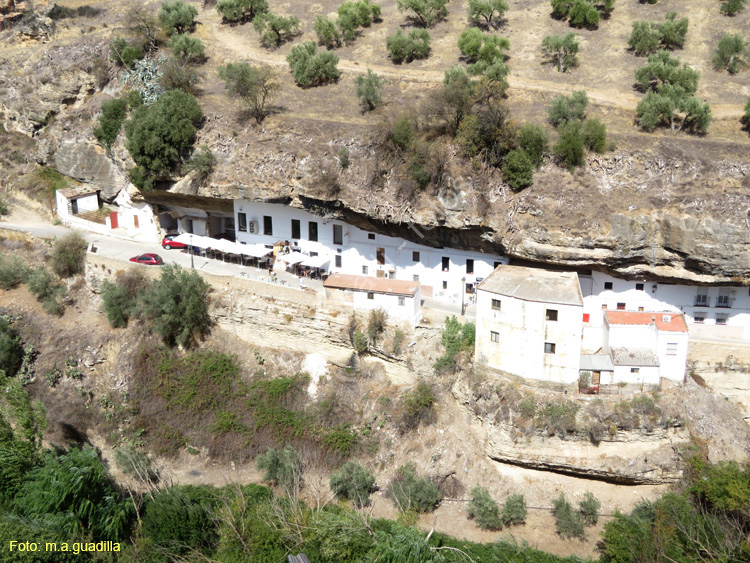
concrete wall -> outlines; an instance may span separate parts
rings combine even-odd
[[[97,210],[99,207],[98,195],[96,193],[74,198],[77,202],[78,209],[78,213]],[[57,209],[58,215],[64,220],[69,217],[75,217],[72,213],[72,204],[58,189],[55,193]]]
[[[582,332],[582,315],[580,306],[549,304],[525,301],[480,290],[477,296],[477,326],[475,355],[478,362],[488,366],[520,377],[566,384],[578,382],[579,370]],[[558,310],[558,321],[548,321],[545,318],[547,309]],[[545,343],[555,343],[555,354],[545,353]],[[499,299],[502,305],[499,311],[492,308],[492,299]],[[499,342],[492,342],[491,332],[499,333]]]
[[[689,339],[689,335],[685,333],[659,331],[658,336],[656,350],[660,365],[659,373],[660,377],[679,382],[683,381],[685,376]],[[670,346],[670,344],[676,344],[676,346]]]
[[[271,244],[279,240],[287,240],[299,245],[303,252],[314,252],[330,258],[330,273],[377,276],[379,272],[385,277],[410,281],[416,278],[424,285],[432,286],[434,296],[455,302],[460,302],[463,277],[467,284],[473,284],[477,278],[487,277],[494,269],[496,263],[507,264],[507,258],[475,252],[468,252],[450,249],[438,249],[406,241],[402,238],[370,233],[340,221],[327,219],[302,210],[279,204],[235,200],[235,218],[237,242]],[[257,223],[257,232],[253,234],[248,231],[241,232],[239,219],[236,215],[245,212],[248,221]],[[264,215],[272,218],[273,235],[264,235]],[[292,238],[292,219],[300,220],[300,239]],[[309,240],[309,226],[311,222],[318,225],[318,241]],[[334,225],[342,226],[342,244],[334,244]],[[467,273],[467,260],[473,260],[473,273]],[[448,259],[448,271],[443,271],[443,257]],[[382,249],[382,264],[378,263],[378,248]],[[336,266],[336,255],[341,256],[341,266]],[[413,260],[415,251],[419,253],[418,261]]]
[[[633,367],[629,366],[615,366],[613,374],[609,376],[610,372],[602,372],[600,379],[600,385],[616,385],[620,383],[625,383],[633,385],[659,385],[660,381],[660,372],[659,367],[653,366],[646,366],[634,367],[639,370],[637,374],[632,372]]]

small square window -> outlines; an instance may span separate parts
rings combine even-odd
[[[705,314],[701,313],[701,314],[696,313],[694,316],[694,322],[699,324],[704,323],[705,319]]]
[[[367,299],[369,300],[373,300],[374,298],[374,292],[368,292],[367,295]]]
[[[491,305],[492,309],[499,310],[501,310],[501,300],[497,299],[492,299]]]
[[[727,325],[728,315],[718,314],[716,316],[716,324],[719,325]]]
[[[603,310],[607,310],[608,308],[607,304],[602,304],[602,305],[601,309]]]
[[[364,265],[363,267],[362,265],[362,274],[367,275],[368,273],[368,266]]]
[[[558,310],[548,309],[546,311],[546,320],[549,321],[557,321],[558,319]]]
[[[375,234],[373,233],[368,233],[368,239],[371,240],[375,240]]]
[[[492,331],[490,332],[491,340],[491,341],[495,343],[499,343],[500,340],[499,337],[500,336],[498,332]]]
[[[399,296],[398,299],[398,305],[401,306],[405,306],[405,297]]]
[[[642,283],[636,283],[636,290],[641,291],[645,290],[644,289],[644,284]]]
[[[644,311],[644,307],[643,306],[639,306],[638,309],[639,312],[643,312]]]
[[[336,255],[335,258],[335,267],[340,268],[342,267],[342,256],[340,255]]]
[[[555,354],[556,347],[556,343],[551,343],[545,342],[544,347],[544,353],[547,354]]]
[[[419,280],[419,275],[413,275],[413,281],[418,282]]]
[[[416,251],[413,251],[412,256],[412,260],[415,262],[419,262],[420,260],[420,252]]]
[[[445,291],[448,287],[448,283],[447,281],[443,281],[442,283],[442,287]]]
[[[624,303],[617,303],[617,310],[622,310],[623,312],[626,308],[626,304]]]
[[[604,289],[607,290],[612,290],[613,288],[613,282],[605,282],[604,285]]]
[[[636,367],[634,367],[630,369],[630,372],[636,374],[640,372],[640,368]]]

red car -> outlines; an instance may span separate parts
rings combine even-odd
[[[179,235],[175,234],[169,234],[171,235],[166,235],[161,244],[163,248],[169,250],[173,248],[182,249],[187,248],[188,244],[177,242],[172,239]]]
[[[151,253],[147,253],[130,258],[130,261],[133,262],[150,265],[163,265],[163,260],[159,255]]]

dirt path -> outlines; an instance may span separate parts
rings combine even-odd
[[[259,45],[244,41],[233,32],[231,28],[221,23],[221,19],[215,10],[207,10],[201,13],[201,21],[204,26],[201,35],[205,37],[211,37],[222,47],[241,59],[256,63],[260,63],[286,70],[288,65],[285,56],[268,51]],[[563,84],[541,80],[534,80],[510,75],[508,81],[511,89],[558,94],[567,94],[576,89],[586,89],[590,102],[598,106],[627,111],[633,111],[642,97],[635,94],[609,90],[592,89],[590,84]],[[425,84],[437,84],[443,81],[444,71],[418,70],[407,68],[398,68],[373,64],[361,64],[355,61],[340,59],[338,69],[345,73],[360,74],[367,68],[371,70],[381,77]],[[740,119],[744,114],[742,106],[731,104],[713,104],[712,109],[713,119]]]

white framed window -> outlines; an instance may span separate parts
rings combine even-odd
[[[709,299],[707,294],[705,293],[699,293],[696,295],[695,302],[695,306],[708,306],[709,304]]]
[[[246,232],[247,230],[247,217],[246,213],[242,212],[238,212],[238,230],[241,232]]]
[[[491,304],[492,309],[497,310],[501,310],[501,300],[497,299],[492,299]]]
[[[490,331],[491,342],[498,343],[500,342],[499,333],[500,332]]]

